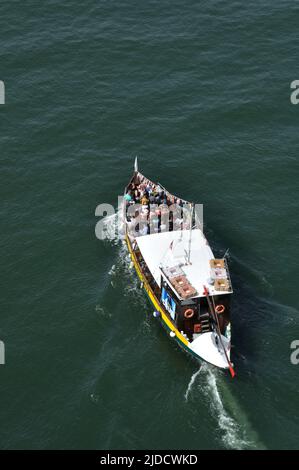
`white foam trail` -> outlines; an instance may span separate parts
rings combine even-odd
[[[112,314],[103,307],[100,305],[96,305],[95,310],[98,316],[100,317],[104,317],[111,318],[112,316]]]
[[[224,377],[224,380],[222,384],[223,373],[206,363],[202,363],[200,368],[192,375],[184,395],[186,403],[191,395],[192,390],[195,396],[195,392],[198,391],[205,396],[206,402],[210,409],[211,415],[215,420],[217,424],[216,431],[225,448],[232,449],[263,449],[265,448],[252,428],[246,416],[239,406],[231,392],[229,386],[226,381],[228,377]],[[200,375],[202,377],[198,381],[198,386],[195,388],[196,381]]]
[[[237,449],[239,450],[252,447],[253,443],[246,439],[245,431],[227,411],[221,398],[218,387],[215,373],[206,365],[207,377],[207,381],[203,390],[209,400],[212,412],[218,423],[219,429],[221,433],[221,438],[226,448]]]
[[[110,242],[114,245],[118,245],[121,240],[123,240],[124,231],[123,216],[123,210],[121,206],[115,214],[109,215],[102,219],[102,225],[103,229],[104,239]]]
[[[93,403],[97,404],[99,400],[99,395],[97,394],[90,394],[90,398]]]
[[[115,264],[111,268],[108,273],[111,278],[111,284],[113,288],[117,287],[117,282],[122,282],[122,279],[126,281],[124,288],[124,295],[129,296],[133,301],[137,301],[138,304],[146,305],[146,298],[140,287],[141,283],[135,274],[135,271],[132,265],[131,259],[124,241],[124,233],[123,210],[121,206],[118,211],[114,214],[104,217],[102,221],[104,233],[105,233],[105,240],[119,247]]]
[[[113,264],[108,272],[108,274],[111,278],[110,284],[115,288],[121,285],[125,296],[129,298],[134,302],[145,307],[147,305],[146,298],[142,289],[141,288],[141,283],[139,279],[135,274],[135,270],[131,260],[131,258],[126,246],[125,242],[121,243],[122,238],[120,237],[116,243],[115,239],[110,240],[113,245],[118,245],[117,252],[117,257],[114,264]],[[104,222],[111,226],[118,223],[116,222],[117,213],[112,216],[109,216]]]
[[[184,396],[186,401],[188,401],[188,398],[194,384],[197,377],[200,373],[202,366],[192,375],[187,387],[187,389]]]
[[[115,274],[115,268],[116,268],[114,264],[109,271],[108,273],[110,276],[114,276]]]

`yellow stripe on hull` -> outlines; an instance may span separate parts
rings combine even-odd
[[[135,254],[131,246],[131,242],[126,234],[126,242],[136,271],[139,278],[143,284],[144,288],[157,311],[159,311],[161,315],[163,321],[169,329],[175,333],[176,337],[182,344],[186,349],[186,346],[189,351],[189,342],[179,331],[169,319],[153,292],[148,282],[142,273],[140,268]]]

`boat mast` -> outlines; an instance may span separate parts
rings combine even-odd
[[[192,207],[191,216],[190,225],[189,240],[188,253],[187,264],[192,264],[190,263],[191,249],[192,231],[193,225],[194,206],[194,203],[192,203]]]
[[[211,315],[215,323],[215,330],[219,341],[222,348],[229,368],[232,378],[234,378],[235,374],[234,368],[233,365],[228,357],[227,352],[223,343],[221,335],[221,331],[217,314],[215,310],[215,306],[213,297],[211,295],[213,302],[213,306],[210,299],[210,295],[208,290],[205,285],[204,288],[204,295],[206,296],[210,312]]]

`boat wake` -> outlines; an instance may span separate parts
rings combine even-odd
[[[121,206],[116,213],[109,215],[105,217],[101,220],[102,234],[103,239],[109,242],[114,245],[118,245],[124,237],[123,210]]]
[[[245,429],[229,414],[225,407],[218,388],[217,383],[216,374],[208,369],[207,372],[207,381],[203,391],[210,400],[211,409],[212,413],[218,422],[219,430],[221,433],[221,439],[226,448],[239,449],[237,450],[252,448],[253,443],[247,438]]]
[[[197,371],[192,376],[185,392],[185,399],[187,402],[193,390],[195,393],[199,391],[204,395],[206,401],[210,408],[211,413],[217,424],[217,433],[222,444],[225,448],[238,450],[245,449],[263,449],[264,447],[258,440],[256,433],[252,429],[250,424],[244,413],[237,404],[236,399],[232,396],[226,383],[220,383],[221,379],[221,372],[216,370],[206,363],[203,363]],[[201,375],[201,381],[195,389],[196,381]],[[220,392],[223,388],[223,393]]]
[[[186,401],[188,401],[188,398],[190,394],[195,382],[198,375],[200,374],[202,366],[201,366],[198,371],[197,371],[192,375],[189,383],[187,387],[187,389],[184,396]]]
[[[135,270],[122,235],[121,228],[122,210],[119,210],[118,213],[105,217],[102,221],[106,236],[105,240],[113,245],[118,247],[116,259],[108,272],[110,279],[110,283],[113,288],[122,288],[125,296],[130,298],[133,302],[137,302],[139,304],[146,305],[146,299],[142,292],[140,280],[138,278],[135,274]],[[118,236],[115,238],[115,234],[118,229]]]
[[[103,307],[103,306],[99,304],[97,305],[96,305],[95,309],[96,315],[97,313],[98,318],[112,318],[112,314],[108,309]]]
[[[107,277],[110,281],[110,285],[113,289],[117,289],[123,292],[123,297],[130,297],[130,302],[134,303],[138,306],[146,307],[147,303],[141,287],[140,281],[136,275],[132,261],[124,240],[123,225],[123,212],[121,207],[116,213],[105,217],[101,220],[102,227],[102,231],[105,235],[104,240],[107,243],[117,247],[115,251],[116,253],[116,257],[111,267],[107,272]],[[98,313],[102,316],[102,311],[98,308]]]

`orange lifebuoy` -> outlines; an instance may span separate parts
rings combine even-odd
[[[220,314],[224,313],[225,309],[224,305],[220,304],[218,305],[217,305],[215,309],[218,314]]]
[[[184,313],[184,317],[187,319],[191,319],[194,315],[194,310],[190,308],[188,309],[186,309]]]

